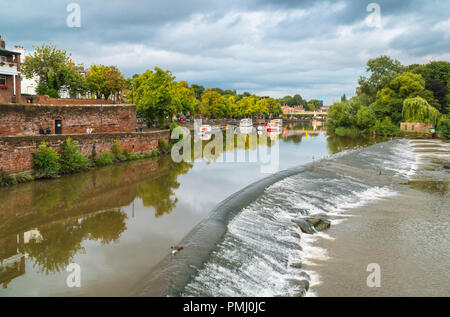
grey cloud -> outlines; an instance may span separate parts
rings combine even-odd
[[[82,27],[70,29],[66,25],[66,6],[70,1],[51,0],[47,1],[17,0],[4,3],[0,15],[0,34],[7,36],[7,45],[22,44],[29,50],[35,45],[51,42],[71,52],[76,62],[88,65],[92,63],[107,63],[119,66],[125,75],[130,76],[158,66],[172,70],[178,79],[209,86],[235,89],[239,91],[268,92],[281,96],[297,92],[309,98],[317,97],[331,103],[344,93],[352,96],[358,77],[364,73],[366,59],[383,54],[389,54],[405,63],[409,60],[423,61],[427,55],[449,56],[448,32],[445,27],[435,28],[440,23],[444,23],[450,15],[448,1],[405,1],[375,0],[305,1],[283,0],[217,1],[198,0],[184,1],[179,0],[157,1],[130,0],[126,1],[112,0],[106,1],[72,0],[80,4],[82,12]],[[369,13],[365,9],[370,2],[380,3],[382,17],[385,24],[383,30],[374,30],[363,23]]]

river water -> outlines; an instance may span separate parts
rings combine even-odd
[[[277,296],[320,295],[318,287],[327,283],[320,277],[327,275],[314,268],[318,261],[326,261],[325,246],[316,246],[317,237],[332,241],[331,231],[346,220],[348,211],[396,195],[418,168],[417,157],[409,141],[397,140],[377,144],[365,149],[352,150],[381,140],[329,138],[315,126],[291,125],[284,128],[282,136],[275,141],[279,149],[279,172],[267,177],[258,163],[229,163],[199,161],[176,164],[168,157],[157,160],[146,160],[117,165],[48,181],[42,181],[0,189],[0,281],[2,285],[0,296],[125,296],[129,295],[238,296]],[[313,237],[302,234],[292,220],[299,216],[325,212],[333,219],[330,233],[320,233]],[[70,263],[77,263],[81,269],[81,287],[69,288],[65,282],[70,273],[65,270]],[[233,148],[235,154],[259,151],[262,144],[255,147]],[[174,257],[170,255],[170,245],[181,244],[186,248]],[[444,239],[444,254],[448,254],[448,241]],[[441,155],[448,160],[448,151],[445,147]],[[305,293],[305,280],[312,289]],[[448,177],[439,186],[447,186]],[[295,267],[297,263],[302,263],[302,269]]]

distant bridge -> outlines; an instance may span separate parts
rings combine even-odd
[[[283,115],[308,115],[321,116],[325,116],[329,113],[326,112],[314,111],[300,111],[296,112],[291,112],[283,113]]]

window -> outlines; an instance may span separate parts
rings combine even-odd
[[[6,76],[0,76],[0,85],[6,85]]]
[[[411,128],[412,131],[414,131],[414,125],[412,125]]]
[[[7,60],[7,57],[5,56],[0,56],[0,62],[5,62],[6,64]]]

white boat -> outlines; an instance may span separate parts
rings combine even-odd
[[[240,127],[253,127],[253,123],[251,118],[245,118],[240,121]]]
[[[201,127],[201,131],[202,133],[207,132],[211,132],[211,126],[209,125],[202,125]]]
[[[240,126],[239,129],[240,133],[243,134],[249,134],[253,133],[253,126]]]
[[[279,123],[273,122],[269,122],[269,124],[267,126],[267,132],[270,133],[277,133],[282,130],[280,128],[278,124]]]

